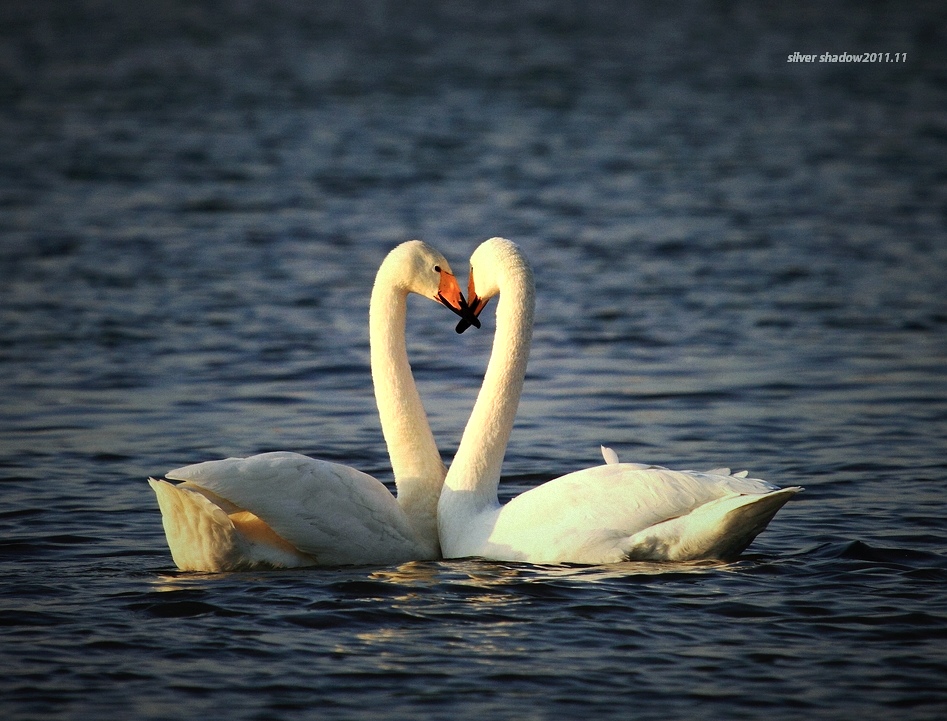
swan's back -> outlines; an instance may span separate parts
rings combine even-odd
[[[223,505],[230,516],[239,519],[241,511],[251,511],[280,538],[302,553],[313,557],[319,565],[339,565],[396,562],[436,556],[438,552],[419,545],[418,537],[394,496],[377,480],[353,468],[289,452],[271,452],[244,458],[233,458],[196,464],[168,472],[167,478],[184,482],[184,486],[200,492],[217,505]]]
[[[699,506],[728,495],[761,494],[774,491],[777,487],[763,480],[712,472],[676,471],[661,467],[630,463],[615,463],[583,469],[552,480],[515,497],[508,505],[519,514],[527,513],[548,519],[555,518],[563,527],[574,527],[593,519],[610,527],[634,525],[648,526],[688,512]]]
[[[500,509],[490,543],[518,549],[523,558],[543,562],[569,561],[595,563],[629,560],[689,560],[693,558],[731,558],[740,553],[798,488],[780,489],[770,483],[720,469],[709,472],[675,471],[660,467],[623,463],[616,463],[581,470],[556,479],[521,494]]]

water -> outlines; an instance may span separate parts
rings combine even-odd
[[[0,715],[7,719],[160,719],[228,716],[235,719],[360,718],[941,719],[947,711],[947,507],[947,317],[945,16],[938,3],[764,7],[751,3],[685,3],[666,16],[639,4],[441,3],[439,7],[378,3],[58,3],[48,0],[0,8],[0,425]],[[494,234],[518,240],[532,261],[539,288],[537,327],[524,398],[506,460],[504,495],[597,461],[600,442],[630,459],[688,469],[733,465],[783,485],[805,485],[740,561],[729,565],[544,567],[465,560],[382,567],[207,575],[176,572],[145,477],[195,461],[283,448],[343,462],[388,479],[387,462],[371,395],[366,324],[368,293],[376,267],[394,243],[420,236],[443,250],[461,277],[475,244]],[[449,461],[479,384],[494,326],[458,337],[444,309],[419,299],[409,305],[410,353],[439,444]],[[789,64],[792,52],[907,52],[903,64]]]

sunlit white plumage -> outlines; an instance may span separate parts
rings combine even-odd
[[[496,498],[501,468],[522,389],[531,338],[534,303],[533,274],[516,244],[496,237],[483,243],[471,257],[470,305],[479,312],[490,297],[499,294],[494,344],[484,381],[442,491],[438,509],[438,521],[442,551],[446,558],[476,556],[494,559],[543,563],[573,562],[595,564],[627,560],[670,561],[736,558],[765,527],[778,510],[799,488],[780,489],[764,481],[720,469],[702,473],[620,462],[613,450],[602,448],[605,465],[580,470],[533,488],[501,506]]]
[[[440,558],[436,521],[437,500],[446,470],[439,455],[409,366],[405,342],[407,294],[414,292],[459,310],[463,300],[445,257],[419,240],[399,245],[389,254],[378,271],[372,293],[369,314],[372,372],[378,409],[398,491],[397,500],[381,482],[353,468],[286,451],[201,463],[173,470],[165,477],[178,483],[149,479],[158,499],[168,543],[175,563],[183,570],[218,571],[263,567],[288,567],[318,565],[381,564]]]
[[[619,463],[619,459],[617,453],[611,448],[603,445],[600,448],[604,459],[607,464],[615,464]]]

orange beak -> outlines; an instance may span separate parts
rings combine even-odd
[[[434,299],[459,314],[466,310],[467,305],[454,275],[444,270],[440,270],[440,281],[437,295]]]
[[[479,328],[480,322],[470,309],[461,291],[454,275],[441,269],[438,293],[435,299],[461,317],[457,327],[457,332],[461,333],[472,325]]]

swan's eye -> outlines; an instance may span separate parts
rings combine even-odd
[[[441,268],[439,265],[435,265],[433,269],[434,272],[439,273],[441,272]]]

